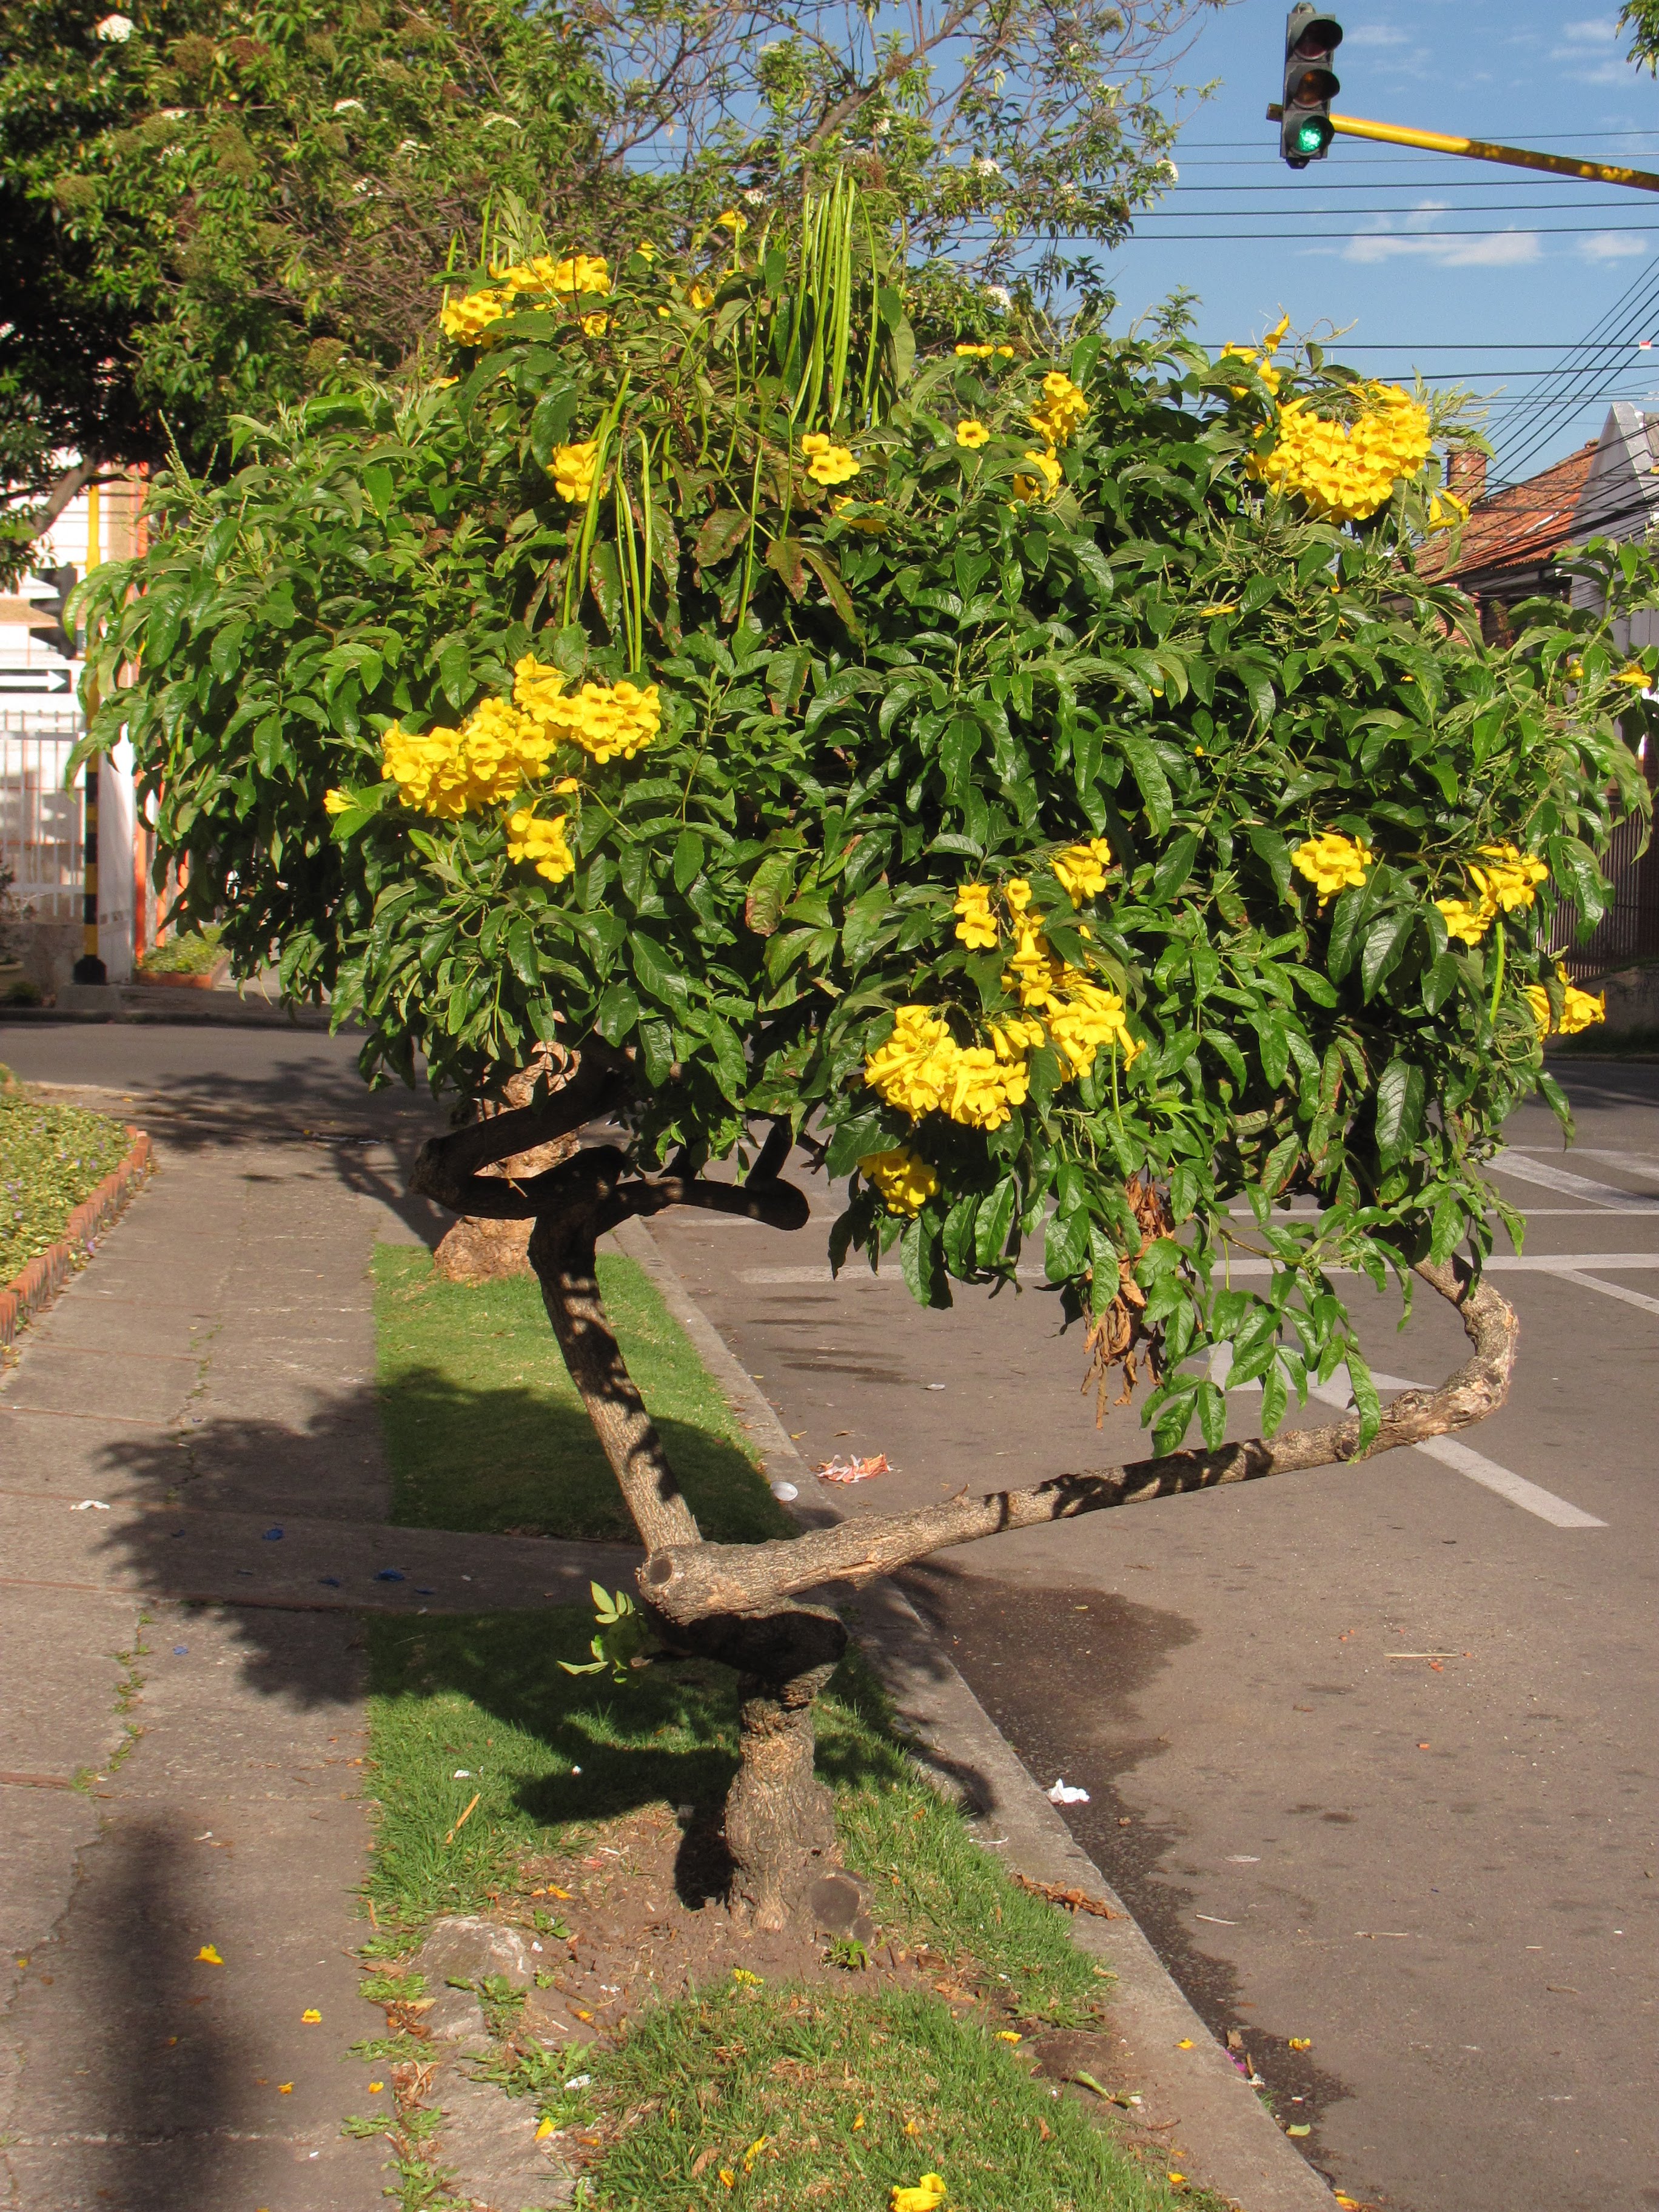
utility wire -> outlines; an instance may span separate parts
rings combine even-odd
[[[1626,337],[1648,324],[1659,307],[1659,260],[1648,264],[1589,331],[1581,346],[1568,349],[1560,365],[1567,388],[1548,397],[1535,395],[1532,416],[1510,426],[1515,439],[1504,455],[1505,471],[1513,480],[1542,448],[1566,416],[1585,404],[1601,366],[1583,357],[1582,345],[1606,338],[1616,325]]]

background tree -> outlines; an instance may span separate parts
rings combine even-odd
[[[1507,649],[1483,644],[1469,602],[1413,574],[1412,543],[1454,514],[1429,453],[1457,422],[1304,354],[1075,335],[1060,356],[1010,327],[917,359],[896,268],[845,182],[770,232],[732,216],[700,260],[534,257],[452,302],[450,379],[320,403],[240,430],[244,461],[228,483],[161,477],[152,550],[85,586],[101,745],[125,727],[191,900],[245,971],[279,957],[284,990],[362,1021],[365,1068],[498,1091],[546,1045],[565,1051],[526,1103],[429,1146],[418,1185],[459,1212],[525,1218],[551,1322],[645,1544],[641,1620],[667,1648],[720,1658],[743,1677],[743,1760],[726,1816],[738,1896],[775,1923],[830,1838],[811,1769],[811,1699],[842,1647],[839,1620],[794,1597],[1012,1527],[1375,1451],[1478,1418],[1505,1393],[1513,1317],[1479,1272],[1505,1207],[1480,1173],[1515,1103],[1540,1087],[1565,1116],[1540,1036],[1592,1017],[1545,950],[1563,896],[1593,921],[1605,896],[1592,845],[1646,791],[1619,723],[1650,675],[1613,650],[1611,621],[1655,596],[1652,557],[1632,546],[1587,555],[1606,612],[1537,603]],[[610,1334],[594,1275],[594,1240],[623,1218],[688,1203],[801,1228],[808,1206],[781,1171],[795,1143],[848,1190],[830,1253],[896,1258],[917,1298],[948,1305],[952,1281],[1009,1285],[1028,1241],[1105,1374],[1142,1387],[1158,1458],[751,1547],[704,1543]],[[1341,1293],[1342,1273],[1431,1287],[1456,1304],[1475,1352],[1447,1386],[1380,1407]],[[604,1118],[624,1133],[514,1184],[481,1169]],[[1286,1430],[1286,1413],[1345,1366],[1356,1410],[1333,1426]],[[1265,1438],[1227,1444],[1225,1382],[1260,1384]]]
[[[874,195],[873,220],[908,226],[921,251],[941,258],[933,288],[951,295],[968,276],[1005,282],[1021,257],[1039,285],[1078,261],[1059,241],[1113,240],[1165,183],[1175,121],[1160,106],[1190,17],[1222,0],[951,1],[885,15],[848,6],[594,0],[562,14],[517,0],[305,0],[286,8],[165,0],[131,16],[67,13],[55,0],[18,0],[0,28],[0,231],[8,249],[0,313],[0,459],[7,483],[0,554],[11,563],[100,466],[159,462],[172,438],[195,473],[224,453],[231,416],[397,368],[420,349],[450,256],[514,258],[525,234],[580,235],[614,257],[646,234],[666,245],[695,238],[726,205],[793,207],[813,179],[855,161]],[[1029,233],[1050,240],[1033,262]]]
[[[1659,71],[1659,0],[1626,0],[1619,20],[1619,28],[1632,30],[1634,34],[1627,58],[1634,62],[1646,64],[1651,70]]]

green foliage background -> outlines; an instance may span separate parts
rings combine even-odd
[[[241,433],[243,465],[219,487],[169,475],[157,488],[158,542],[143,563],[100,570],[85,594],[105,694],[95,741],[130,730],[167,848],[190,855],[191,896],[248,968],[279,950],[285,988],[364,1020],[368,1066],[468,1086],[521,1064],[538,1038],[599,1036],[634,1054],[633,1143],[640,1163],[739,1152],[756,1114],[817,1129],[837,1176],[872,1150],[908,1143],[937,1169],[939,1192],[908,1223],[857,1181],[831,1249],[896,1255],[916,1296],[945,1304],[951,1281],[1009,1279],[1030,1239],[1074,1312],[1102,1312],[1131,1274],[1169,1365],[1148,1413],[1167,1443],[1194,1417],[1218,1442],[1225,1401],[1189,1355],[1230,1345],[1234,1382],[1261,1382],[1267,1425],[1346,1357],[1363,1413],[1376,1406],[1332,1271],[1353,1266],[1380,1284],[1421,1255],[1487,1250],[1499,1204],[1480,1172],[1516,1102],[1549,1082],[1525,987],[1560,993],[1545,945],[1562,898],[1593,921],[1605,896],[1594,848],[1612,820],[1645,803],[1612,623],[1656,592],[1644,550],[1594,548],[1577,564],[1603,591],[1606,615],[1535,603],[1510,648],[1483,644],[1465,602],[1413,571],[1432,470],[1367,525],[1338,529],[1252,482],[1249,460],[1272,436],[1275,403],[1259,374],[1167,332],[1125,341],[1076,334],[1061,358],[1091,404],[1049,503],[1020,495],[1048,351],[1015,333],[1013,359],[918,358],[898,286],[848,200],[811,231],[730,246],[709,313],[689,306],[690,270],[630,259],[598,338],[562,311],[522,306],[446,384],[330,400]],[[574,878],[555,887],[507,860],[501,807],[452,823],[405,812],[380,775],[379,732],[394,717],[417,729],[510,690],[513,663],[531,647],[576,678],[648,677],[664,690],[662,734],[633,763],[574,760]],[[1125,996],[1143,1052],[1067,1083],[1048,1047],[1032,1055],[1030,1103],[988,1134],[933,1115],[915,1131],[863,1084],[862,1066],[905,1002],[945,1009],[963,1043],[1012,1008],[1001,952],[971,953],[953,933],[957,885],[1024,877],[1054,951]],[[1551,881],[1475,948],[1449,942],[1434,898],[1462,896],[1480,846],[1506,840],[1544,859]],[[1364,881],[1322,908],[1291,856],[1311,832],[1364,836],[1378,856]],[[1060,847],[1105,836],[1116,866],[1102,897],[1075,911],[1049,865]],[[547,465],[558,444],[593,438],[605,462],[585,511],[554,493]],[[800,438],[818,425],[855,448],[860,473],[829,495],[805,472]],[[1310,350],[1284,389],[1354,405],[1356,381]],[[1176,1231],[1142,1246],[1128,1182],[1165,1191]],[[1243,1257],[1269,1263],[1246,1289],[1229,1277]],[[990,433],[976,451],[957,442],[964,417]],[[322,800],[337,786],[354,804],[331,823]]]

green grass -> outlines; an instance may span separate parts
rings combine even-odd
[[[558,1352],[533,1276],[476,1287],[451,1284],[434,1275],[428,1255],[409,1247],[379,1246],[374,1257],[380,1410],[392,1474],[392,1518],[404,1525],[584,1539],[636,1540],[612,1475]],[[662,1436],[668,1455],[705,1535],[722,1541],[750,1541],[794,1534],[795,1525],[771,1496],[729,1407],[642,1269],[621,1255],[599,1259],[599,1279],[624,1355]]]
[[[963,2019],[927,1993],[773,1986],[709,1990],[639,2015],[620,2046],[584,2052],[592,2091],[567,2097],[556,2057],[505,2067],[507,2083],[560,2124],[595,2118],[610,2141],[589,2180],[594,2212],[690,2212],[740,2204],[748,2212],[793,2212],[801,2202],[884,2212],[890,2186],[937,2170],[949,2183],[951,2212],[1146,2212],[1175,2201],[1157,2164],[1150,2174],[1075,2104],[1056,2099],[994,2031],[1009,2015],[1066,2027],[1097,2019],[1107,1984],[1054,1910],[1015,1887],[918,1772],[891,1731],[881,1692],[854,1655],[819,1704],[818,1771],[835,1787],[843,1857],[867,1882],[877,1926],[909,1948],[922,1942],[1000,1995],[1009,2011]],[[592,1623],[585,1607],[542,1613],[370,1621],[372,1784],[380,1811],[370,1881],[383,1956],[409,1950],[434,1913],[501,1910],[526,1861],[584,1847],[607,1821],[654,1804],[718,1807],[735,1765],[735,1677],[711,1662],[653,1668],[623,1689],[562,1674],[558,1660],[584,1656]],[[481,1802],[448,1848],[443,1842],[475,1790]],[[745,2173],[744,2151],[768,2138]]]
[[[712,1662],[652,1666],[624,1687],[562,1673],[558,1661],[584,1659],[593,1624],[586,1607],[536,1612],[369,1622],[372,1751],[380,1814],[370,1887],[381,1926],[413,1932],[434,1913],[478,1911],[512,1881],[519,1862],[570,1843],[586,1828],[655,1803],[717,1810],[736,1768],[736,1676]],[[877,1923],[949,1955],[972,1955],[1019,2008],[1069,2025],[1083,2020],[1099,1998],[1101,1978],[1054,1909],[1015,1887],[969,1835],[960,1818],[921,1778],[887,1725],[884,1698],[857,1656],[843,1664],[817,1711],[817,1771],[835,1790],[844,1858],[868,1881]],[[476,1790],[481,1802],[447,1849],[442,1842]]]
[[[9,1282],[33,1259],[64,1236],[71,1213],[121,1162],[131,1146],[123,1125],[107,1117],[82,1109],[38,1103],[15,1084],[0,1087],[0,1285]]]
[[[632,2117],[594,2175],[593,2204],[607,2212],[665,2212],[739,2205],[744,2212],[796,2212],[803,2203],[884,2212],[893,2185],[915,2185],[924,2172],[937,2172],[948,2185],[950,2212],[1139,2212],[1176,2201],[1159,2171],[1146,2172],[1075,2104],[1054,2099],[977,2021],[957,2020],[938,1999],[902,1991],[866,1996],[744,1990],[686,2001],[646,2016],[617,2054],[592,2061],[601,2109]]]
[[[562,2056],[501,2049],[491,2072],[557,2125],[597,2126],[605,2146],[585,2182],[592,2212],[794,2212],[803,2203],[886,2212],[890,2188],[938,2171],[949,2185],[948,2212],[1152,2212],[1176,2203],[1156,2153],[1149,2172],[1077,2104],[1058,2099],[996,2031],[1010,2019],[1066,2027],[1097,2021],[1109,1984],[1053,1908],[1016,1887],[919,1772],[894,1734],[883,1695],[854,1652],[818,1704],[817,1769],[835,1791],[842,1856],[868,1883],[870,1911],[884,1936],[948,1960],[957,1979],[994,1994],[995,2013],[959,2018],[935,1995],[882,1987],[722,1986],[638,2015],[621,2045],[584,2052],[592,2088],[566,2093]],[[585,1606],[534,1613],[369,1620],[371,1783],[379,1813],[368,1889],[379,1931],[368,1950],[380,1963],[406,1958],[435,1914],[501,1911],[532,1882],[527,1866],[603,1839],[608,1823],[659,1805],[716,1815],[737,1765],[736,1676],[712,1662],[652,1665],[625,1684],[562,1672],[560,1660],[586,1661],[593,1620]],[[469,1289],[440,1281],[424,1254],[385,1246],[374,1256],[380,1388],[398,1518],[407,1523],[605,1538],[629,1534],[612,1479],[562,1364],[532,1279]],[[744,1449],[733,1415],[641,1269],[615,1257],[599,1266],[620,1341],[705,1532],[732,1540],[793,1533]],[[450,2204],[428,2150],[410,2134],[399,2152],[405,2203]]]

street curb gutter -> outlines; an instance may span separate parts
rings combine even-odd
[[[1074,1915],[1073,1940],[1116,1977],[1110,2020],[1124,2046],[1124,2066],[1143,2099],[1142,2120],[1175,2124],[1170,2154],[1190,2179],[1253,2212],[1334,2212],[1331,2190],[1288,2141],[1175,1983],[1144,1934],[1018,1759],[903,1592],[890,1580],[864,1589],[845,1609],[911,1735],[917,1761],[939,1788],[962,1802],[1005,1865],[1032,1881],[1084,1891],[1111,1906],[1111,1919]],[[643,1223],[631,1219],[612,1233],[616,1245],[645,1270],[739,1416],[770,1482],[795,1482],[805,1498],[818,1488],[771,1407],[708,1318]],[[826,1499],[810,1513],[822,1523]]]
[[[131,1149],[120,1163],[70,1214],[64,1237],[31,1260],[19,1274],[0,1289],[0,1348],[14,1347],[18,1329],[40,1310],[89,1255],[94,1237],[123,1212],[155,1164],[149,1134],[128,1125]]]

